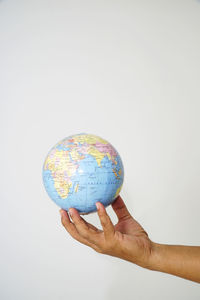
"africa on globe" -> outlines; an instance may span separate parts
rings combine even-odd
[[[108,141],[96,135],[84,133],[80,133],[65,138],[56,144],[48,153],[43,165],[42,176],[45,188],[50,198],[60,207],[68,211],[70,207],[76,208],[80,214],[86,214],[98,211],[95,204],[98,200],[106,207],[112,203],[120,193],[124,179],[124,169],[122,161],[118,152]]]

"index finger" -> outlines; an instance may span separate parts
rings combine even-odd
[[[100,220],[103,230],[105,238],[105,239],[109,239],[108,240],[113,237],[115,233],[115,229],[113,224],[109,216],[106,211],[105,207],[104,206],[101,202],[97,201],[96,204],[98,215],[100,219]]]
[[[99,242],[101,238],[100,235],[100,230],[99,232],[97,228],[94,229],[94,226],[89,226],[87,222],[81,217],[78,211],[74,208],[70,208],[69,211],[71,218],[72,219],[77,230],[82,237],[92,243],[98,246]]]
[[[61,220],[62,224],[71,236],[78,241],[92,248],[97,251],[99,251],[99,247],[95,244],[86,239],[82,236],[81,236],[76,227],[74,223],[72,223],[68,215],[67,211],[66,211],[62,209],[60,211],[61,216]]]

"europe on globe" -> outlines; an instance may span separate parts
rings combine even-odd
[[[122,161],[118,152],[108,141],[96,135],[84,133],[80,133],[65,138],[52,147],[44,161],[42,175],[44,186],[50,198],[60,207],[68,211],[70,207],[76,208],[80,214],[88,214],[97,211],[95,203],[99,201],[106,207],[112,203],[120,193],[124,179],[124,169]]]

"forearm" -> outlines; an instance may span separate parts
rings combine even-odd
[[[149,269],[167,273],[181,277],[187,279],[200,283],[200,247],[196,246],[169,245],[165,245],[156,243],[152,243],[152,253],[149,265]]]

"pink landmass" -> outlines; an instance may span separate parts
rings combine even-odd
[[[107,144],[103,144],[98,142],[95,144],[95,146],[100,152],[105,153],[109,153],[111,157],[113,157],[117,156],[117,153],[116,152],[111,145]]]

